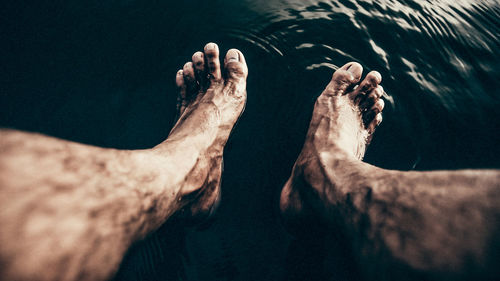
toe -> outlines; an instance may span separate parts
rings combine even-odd
[[[372,122],[377,116],[380,112],[381,113],[384,107],[384,102],[382,99],[378,99],[369,109],[363,113],[363,120],[366,127],[368,128]]]
[[[244,56],[239,50],[235,49],[230,49],[227,53],[225,59],[224,58],[225,75],[224,92],[232,96],[241,100],[246,97],[246,80],[248,73],[248,71]]]
[[[361,83],[359,87],[355,90],[357,91],[365,94],[370,92],[374,89],[381,83],[382,79],[381,74],[376,71],[372,71],[367,74],[365,78]]]
[[[227,80],[231,79],[235,79],[237,80],[242,79],[246,79],[248,73],[248,69],[243,54],[239,50],[235,49],[230,49],[227,53],[224,60],[226,75]]]
[[[193,54],[192,59],[193,66],[195,73],[195,77],[198,81],[200,85],[204,85],[205,80],[206,80],[204,55],[203,52],[197,52]]]
[[[179,89],[179,94],[177,100],[177,104],[178,116],[180,116],[184,110],[186,105],[186,86],[184,82],[183,70],[179,70],[176,75],[176,84]]]
[[[184,89],[185,91],[185,85],[184,81],[183,70],[178,70],[177,74],[176,75],[176,84],[178,88],[182,91]]]
[[[209,43],[205,46],[204,50],[205,56],[205,60],[207,64],[208,73],[210,77],[211,82],[216,82],[220,81],[222,77],[221,74],[219,56],[219,49],[216,43]]]
[[[382,121],[382,114],[380,113],[378,113],[373,120],[369,123],[368,128],[367,127],[369,133],[373,133],[378,126],[379,126]]]
[[[355,101],[355,102],[359,103],[363,101],[365,96],[377,87],[381,82],[382,78],[380,73],[376,71],[370,71],[365,78],[357,88],[350,94],[351,96]]]
[[[359,80],[361,77],[363,69],[361,65],[359,63],[355,62],[350,62],[344,65],[339,69],[344,70],[351,72],[355,78]]]
[[[188,97],[189,95],[194,93],[197,85],[196,84],[195,75],[194,71],[193,64],[192,62],[188,62],[184,65],[183,70],[183,72],[184,82],[186,86],[187,93]]]
[[[383,109],[385,104],[383,99],[378,99],[376,103],[372,106],[370,110],[377,113],[377,114],[381,112],[382,112]]]
[[[194,53],[192,57],[192,61],[194,68],[196,72],[202,72],[204,69],[204,55],[203,53],[198,51],[199,52]]]
[[[360,104],[360,107],[362,111],[365,111],[371,108],[380,98],[383,94],[384,93],[383,88],[381,85],[379,85],[374,89],[364,98]]]
[[[362,72],[362,67],[359,63],[351,62],[346,64],[334,72],[334,73],[330,82],[327,86],[323,94],[330,96],[343,95],[346,91],[352,84],[356,83],[360,80]]]

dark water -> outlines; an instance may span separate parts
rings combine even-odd
[[[57,137],[100,146],[131,149],[152,147],[164,139],[174,122],[176,94],[174,82],[175,73],[193,53],[210,41],[217,42],[223,51],[233,47],[244,51],[250,70],[247,108],[226,148],[222,203],[214,224],[197,231],[171,222],[129,252],[117,276],[119,280],[337,280],[357,278],[347,256],[337,257],[335,244],[326,245],[321,241],[294,241],[281,227],[277,214],[278,194],[302,145],[314,101],[336,68],[351,60],[359,61],[367,70],[378,70],[383,75],[383,86],[387,93],[384,118],[365,159],[369,162],[385,168],[408,170],[475,168],[499,168],[500,89],[500,2],[467,0],[405,1],[283,1],[131,1],[9,1],[0,11],[1,60],[0,77],[0,126],[40,132]]]

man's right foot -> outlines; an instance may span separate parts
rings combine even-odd
[[[202,220],[212,214],[217,206],[220,199],[220,187],[223,161],[222,156],[224,147],[228,139],[232,129],[244,108],[246,100],[246,80],[248,71],[244,56],[239,50],[230,49],[224,59],[224,66],[222,70],[219,59],[219,47],[214,43],[208,43],[202,52],[193,53],[192,61],[186,63],[183,68],[177,72],[176,83],[179,88],[178,111],[179,119],[171,131],[167,140],[155,148],[161,153],[169,153],[162,150],[169,143],[180,143],[180,149],[189,150],[196,150],[200,152],[189,175],[185,180],[178,197],[183,213],[183,218],[196,221]],[[184,153],[189,156],[194,153]]]
[[[384,89],[379,85],[381,81],[381,75],[374,71],[369,73],[359,85],[354,85],[360,81],[362,73],[362,68],[360,64],[352,62],[343,66],[336,71],[323,93],[317,99],[304,146],[293,168],[292,175],[285,185],[281,193],[280,206],[286,224],[295,232],[314,221],[318,219],[313,209],[323,208],[324,202],[335,203],[337,192],[337,186],[331,183],[338,183],[340,174],[350,173],[349,167],[344,160],[357,162],[363,158],[366,149],[376,128],[382,120],[381,112],[385,104],[381,98]],[[333,172],[327,169],[333,165],[337,165]],[[314,194],[312,197],[305,194]],[[311,200],[304,199],[309,196]]]

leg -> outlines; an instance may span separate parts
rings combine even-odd
[[[195,70],[190,61],[177,76],[177,82],[185,98],[182,102],[182,115],[165,142],[150,150],[124,151],[94,147],[65,141],[34,134],[6,130],[0,131],[0,280],[104,280],[110,278],[117,268],[125,252],[132,243],[156,229],[174,213],[182,208],[186,208],[194,215],[210,212],[218,199],[222,162],[223,149],[233,127],[243,109],[246,99],[246,85],[247,67],[242,53],[234,48],[227,53],[222,73],[219,64],[219,51],[217,45],[208,43],[203,53],[197,53]]]
[[[316,102],[310,126],[303,149],[295,164],[290,178],[282,190],[280,205],[286,224],[297,233],[303,224],[315,221],[322,226],[341,233],[356,257],[358,264],[366,277],[376,279],[401,277],[393,275],[399,270],[412,270],[427,277],[466,278],[480,273],[490,277],[499,265],[493,255],[498,255],[498,237],[500,210],[500,173],[495,171],[464,170],[460,171],[412,172],[389,171],[375,167],[361,161],[366,147],[376,127],[382,120],[380,113],[383,109],[381,77],[377,72],[370,72],[358,87],[352,88],[361,78],[362,68],[358,63],[349,63],[335,72],[331,81]]]

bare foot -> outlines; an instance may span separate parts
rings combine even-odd
[[[246,100],[246,80],[248,71],[244,56],[239,50],[233,49],[229,50],[224,59],[224,68],[221,69],[219,58],[219,47],[214,43],[208,43],[202,52],[193,53],[192,61],[186,63],[183,68],[177,72],[176,83],[180,90],[178,102],[179,118],[165,143],[175,143],[185,144],[184,149],[196,149],[202,151],[196,161],[195,167],[181,190],[179,201],[184,207],[182,211],[184,218],[197,221],[203,219],[212,214],[218,204],[220,196],[220,186],[223,162],[223,150],[232,129],[244,108]],[[156,149],[163,153],[164,144],[160,144]]]
[[[131,244],[157,229],[176,211],[186,208],[185,217],[210,215],[219,199],[223,150],[232,129],[245,106],[247,67],[243,56],[239,50],[229,50],[225,58],[224,71],[220,68],[218,47],[212,43],[206,46],[204,52],[194,54],[192,62],[187,63],[177,76],[177,82],[183,98],[182,114],[166,140],[152,149],[130,151],[126,150],[105,149],[66,141],[35,134],[13,131],[0,131],[0,245],[0,280],[108,280],[116,270],[125,253]]]
[[[331,186],[332,181],[330,177],[335,176],[328,173],[324,168],[326,163],[335,163],[347,166],[347,162],[361,160],[376,128],[382,120],[381,112],[385,104],[381,98],[384,89],[379,85],[381,81],[381,75],[375,71],[370,72],[358,86],[354,85],[360,81],[362,73],[362,68],[360,64],[352,62],[343,66],[337,70],[321,95],[317,99],[304,146],[293,168],[292,175],[285,185],[281,194],[280,207],[286,224],[291,228],[292,232],[299,232],[304,226],[318,223],[316,219],[324,220],[316,214],[329,213],[316,209],[325,207],[323,202],[335,202],[339,186]],[[313,197],[317,200],[303,200],[307,197]]]
[[[292,174],[282,190],[280,201],[280,208],[286,225],[293,234],[317,237],[322,234],[337,235],[339,243],[346,247],[346,257],[352,255],[359,271],[365,280],[496,280],[498,275],[498,262],[496,234],[499,228],[495,220],[499,215],[498,171],[470,170],[453,171],[407,172],[382,169],[360,161],[375,129],[382,119],[381,114],[384,104],[380,98],[383,93],[380,73],[370,72],[358,87],[352,87],[361,79],[362,69],[358,63],[348,63],[335,72],[331,81],[316,102],[305,144],[293,168]]]

